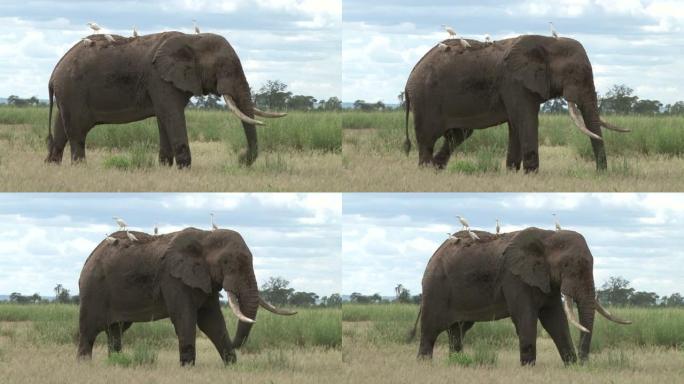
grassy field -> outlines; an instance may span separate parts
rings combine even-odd
[[[76,357],[78,307],[74,305],[22,305],[0,304],[0,381],[11,383],[108,383],[115,376],[118,382],[139,383],[238,382],[316,383],[320,377],[342,378],[340,309],[299,309],[298,314],[292,317],[277,316],[261,310],[247,343],[238,353],[238,363],[225,368],[211,342],[199,330],[197,340],[197,359],[195,368],[180,368],[178,359],[177,339],[169,319],[148,323],[135,323],[124,336],[122,353],[108,357],[104,332],[99,336],[90,362],[77,362]],[[228,322],[229,332],[234,335],[236,320],[230,311],[225,311],[224,316]]]
[[[339,113],[316,113],[294,112],[281,119],[267,119],[267,126],[258,127],[260,156],[250,168],[238,165],[238,154],[246,147],[244,133],[239,121],[225,111],[185,110],[192,155],[192,168],[186,171],[158,165],[158,130],[155,118],[123,125],[101,125],[94,128],[87,137],[86,149],[87,163],[71,165],[68,143],[62,166],[45,164],[48,111],[46,107],[20,108],[0,106],[0,176],[3,180],[0,190],[10,191],[342,191],[344,183],[339,176],[341,165],[341,119]]]
[[[411,116],[409,130],[412,142],[412,150],[407,158],[403,152],[404,134],[404,112],[342,112],[343,140],[343,165],[350,191],[614,191],[684,191],[684,117],[604,116],[605,120],[633,130],[629,134],[603,130],[609,167],[607,172],[597,173],[589,139],[573,127],[569,117],[560,115],[540,115],[540,171],[533,175],[526,175],[522,172],[508,172],[504,166],[508,139],[507,127],[501,126],[477,131],[456,150],[445,171],[418,168],[418,155]],[[441,146],[441,141],[435,146],[435,154]]]
[[[684,309],[647,309],[637,308],[611,309],[619,316],[633,321],[632,325],[620,326],[598,317],[595,324],[591,356],[588,364],[564,367],[550,338],[540,327],[537,342],[537,362],[534,368],[520,368],[516,334],[510,319],[477,324],[466,334],[463,353],[449,355],[446,332],[438,339],[433,360],[429,362],[416,360],[419,336],[412,342],[407,342],[407,335],[416,318],[418,307],[414,305],[362,305],[344,304],[343,309],[343,358],[351,381],[376,382],[447,382],[520,383],[642,383],[646,382],[669,383],[680,382],[684,369],[682,362],[684,358]]]

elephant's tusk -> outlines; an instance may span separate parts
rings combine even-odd
[[[259,125],[264,125],[264,123],[260,121],[251,118],[245,115],[237,106],[231,96],[227,95],[222,95],[228,107],[239,119],[248,124]]]
[[[614,316],[606,309],[602,306],[598,300],[599,299],[595,299],[596,305],[596,310],[602,315],[609,320],[619,324],[623,324],[625,325],[632,324],[632,322],[628,320],[626,320],[620,319]]]
[[[570,116],[573,121],[575,125],[581,132],[590,137],[598,140],[602,140],[602,138],[594,133],[588,130],[585,124],[584,120],[578,110],[576,105],[572,102],[568,102],[568,109]]]
[[[233,293],[227,290],[227,297],[229,306],[237,318],[241,321],[247,323],[255,323],[255,320],[249,318],[244,315],[239,308],[237,296]]]
[[[608,123],[601,119],[600,118],[600,122],[603,127],[607,129],[623,133],[630,132],[632,131],[629,129],[622,128],[612,124]]]
[[[273,313],[280,315],[288,316],[297,314],[297,312],[295,311],[290,311],[279,309],[275,307],[271,304],[264,300],[263,298],[259,297],[259,302],[260,306]]]
[[[287,116],[287,113],[280,113],[267,111],[263,111],[255,107],[253,108],[255,116],[260,116],[270,118],[278,118],[282,117]]]
[[[588,329],[581,325],[577,320],[570,306],[570,300],[572,299],[567,296],[563,295],[563,302],[564,300],[563,306],[568,322],[582,331],[587,333],[591,333]]]

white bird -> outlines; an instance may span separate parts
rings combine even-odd
[[[93,22],[88,22],[87,25],[95,32],[100,31],[101,29],[101,28],[97,23]]]
[[[133,30],[133,37],[137,38],[138,36],[139,38],[139,35],[136,27],[134,25]]]
[[[549,22],[552,36],[557,39],[559,38],[559,36],[557,32],[553,23],[554,22]]]
[[[109,34],[106,34],[104,35],[106,39],[110,42],[114,42],[115,41],[114,37]]]
[[[465,40],[466,39],[460,38],[460,42],[461,44],[464,48],[468,48],[472,46]]]
[[[194,29],[194,30],[196,34],[200,34],[201,33],[199,27],[198,27],[195,19],[193,19]]]
[[[560,231],[561,229],[560,223],[559,222],[557,218],[555,213],[551,214],[554,216],[555,226],[556,231]]]
[[[467,229],[469,228],[469,224],[467,220],[464,218],[458,215],[455,216],[459,219],[459,220],[463,227],[463,229]]]
[[[445,44],[440,42],[439,44],[438,42],[438,48],[442,50],[446,50],[448,47],[449,46]]]
[[[128,240],[134,241],[138,241],[138,239],[131,233],[127,231],[126,230],[127,236],[130,239]]]
[[[210,213],[211,218],[211,222],[212,230],[218,230],[219,228],[214,222],[214,213],[212,213],[214,212]]]
[[[500,233],[500,223],[498,217],[496,220],[496,234],[499,235]]]
[[[458,242],[461,239],[457,237],[452,234],[447,232],[448,238],[448,240],[452,241],[454,240]]]
[[[124,231],[127,227],[127,223],[124,220],[119,217],[116,217],[116,216],[112,218],[115,220],[119,227],[119,229],[123,229]]]
[[[157,236],[158,234],[158,226],[155,222],[154,231],[154,235]]]
[[[442,24],[442,26],[445,30],[450,36],[451,37],[456,37],[457,35],[456,31],[451,27],[444,24]]]
[[[87,47],[88,47],[94,44],[94,43],[91,39],[85,38],[80,39],[82,40],[83,44]]]
[[[468,231],[467,231],[472,240],[480,240],[480,238],[473,232],[468,229]]]
[[[114,243],[116,240],[116,239],[108,234],[106,234],[106,236],[105,240],[110,244]]]
[[[492,44],[492,42],[491,38],[489,34],[486,34],[485,37],[485,44],[488,45]]]

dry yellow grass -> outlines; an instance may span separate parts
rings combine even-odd
[[[18,142],[0,140],[0,191],[52,191],[57,192],[96,191],[170,192],[183,191],[196,192],[267,191],[343,191],[345,183],[340,179],[341,155],[333,153],[292,151],[286,152],[262,152],[256,162],[249,168],[238,166],[238,154],[227,150],[224,142],[194,142],[190,143],[193,159],[192,169],[180,170],[174,167],[165,167],[156,164],[150,168],[123,170],[104,167],[105,159],[119,152],[98,148],[88,149],[86,164],[70,165],[68,148],[62,165],[48,165],[43,162],[47,151],[42,147],[38,148]]]
[[[609,170],[601,174],[596,171],[594,162],[583,159],[572,148],[565,146],[540,146],[540,171],[536,174],[526,175],[522,172],[510,172],[505,169],[505,155],[492,155],[501,169],[483,172],[463,173],[455,165],[460,160],[474,160],[473,155],[466,155],[456,150],[447,169],[442,171],[417,167],[418,157],[415,146],[408,157],[404,155],[400,146],[379,149],[370,138],[378,134],[375,129],[343,129],[343,157],[344,177],[347,182],[344,191],[391,191],[452,192],[456,191],[479,192],[526,191],[572,192],[599,191],[603,192],[644,191],[684,191],[684,158],[658,155],[624,157],[608,155]]]
[[[411,344],[373,343],[364,337],[364,323],[343,322],[343,356],[348,382],[381,383],[445,383],[449,382],[478,383],[532,384],[537,383],[661,383],[680,383],[684,370],[682,363],[683,352],[672,349],[648,348],[638,348],[618,350],[607,349],[591,354],[589,365],[564,367],[552,342],[548,337],[539,337],[537,345],[537,362],[535,367],[520,367],[517,349],[499,349],[495,351],[497,358],[495,366],[485,367],[465,367],[447,364],[447,347],[443,344],[436,346],[433,360],[428,362],[416,360],[416,355],[418,346],[417,341]],[[467,354],[473,350],[472,340],[465,339],[464,350]]]

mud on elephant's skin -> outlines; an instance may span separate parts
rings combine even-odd
[[[137,241],[131,241],[124,231],[113,234],[114,242],[102,241],[86,260],[79,279],[80,301],[78,358],[91,358],[94,341],[100,332],[106,331],[109,353],[120,351],[123,333],[135,322],[147,322],[169,317],[178,336],[181,365],[194,364],[196,327],[206,334],[226,364],[236,361],[235,349],[244,344],[254,323],[259,305],[280,315],[291,315],[297,313],[277,309],[260,298],[254,273],[251,253],[240,234],[230,230],[205,231],[189,228],[178,232],[156,236],[133,231]],[[230,308],[239,320],[235,337],[231,342],[219,304],[219,293],[222,288],[226,291]]]
[[[534,364],[536,360],[537,321],[539,320],[554,342],[564,363],[573,363],[578,359],[570,335],[568,322],[582,330],[579,345],[579,358],[584,361],[588,358],[594,320],[594,312],[597,311],[610,320],[622,324],[631,323],[614,317],[596,300],[593,273],[593,257],[583,236],[573,231],[552,231],[529,228],[521,231],[497,235],[481,231],[474,231],[481,240],[474,240],[464,231],[455,234],[458,240],[451,239],[444,242],[429,260],[422,281],[422,300],[420,313],[412,332],[414,336],[419,319],[421,330],[418,357],[431,358],[435,341],[441,332],[448,331],[450,352],[462,350],[462,338],[476,321],[489,321],[511,317],[519,339],[520,359],[522,365]],[[572,301],[578,302],[579,321],[575,316],[571,308]]]
[[[256,125],[263,124],[252,116],[281,117],[285,114],[260,111],[252,103],[249,86],[238,56],[226,39],[221,36],[209,33],[190,35],[177,32],[166,32],[130,38],[116,35],[111,43],[101,34],[89,36],[93,43],[87,46],[79,42],[62,57],[54,69],[48,84],[50,102],[48,132],[48,151],[47,162],[61,163],[66,142],[70,143],[72,161],[84,160],[86,136],[95,125],[109,123],[114,124],[127,123],[156,116],[160,141],[159,161],[163,164],[172,165],[175,158],[178,168],[192,165],[184,111],[190,97],[211,94],[222,96],[230,110],[242,120],[248,148],[240,157],[241,163],[249,165],[256,159],[258,151]],[[52,127],[53,96],[59,111]]]
[[[538,116],[540,103],[553,98],[564,97],[567,101],[572,120],[582,132],[590,137],[598,170],[607,169],[607,164],[600,126],[619,131],[628,131],[600,120],[591,64],[582,45],[574,39],[525,35],[488,44],[469,39],[470,48],[463,48],[458,39],[444,40],[445,47],[435,46],[413,68],[405,87],[406,127],[405,149],[408,155],[411,145],[408,135],[409,111],[413,111],[414,126],[419,154],[419,164],[445,167],[454,149],[470,136],[475,130],[507,123],[509,139],[506,163],[509,169],[519,170],[522,162],[525,171],[536,171],[539,165]],[[434,145],[441,136],[445,138],[442,148],[433,157]]]

